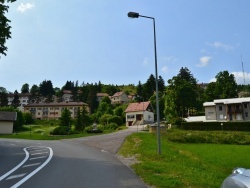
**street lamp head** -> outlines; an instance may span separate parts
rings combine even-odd
[[[133,12],[129,12],[128,15],[128,17],[133,18],[138,18],[139,17],[139,13]]]

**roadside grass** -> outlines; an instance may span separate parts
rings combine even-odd
[[[111,129],[106,130],[102,133],[88,133],[84,131],[84,132],[76,134],[64,135],[50,135],[50,133],[53,129],[57,127],[57,125],[42,123],[40,124],[42,125],[24,125],[22,129],[12,134],[4,135],[0,135],[0,138],[6,138],[21,139],[40,140],[56,140],[67,139],[83,137],[91,136],[99,134],[105,134],[117,131],[115,130],[109,130]],[[125,129],[125,126],[122,126],[118,128],[121,130]]]
[[[250,146],[248,145],[224,144],[218,144],[219,138],[213,143],[199,143],[196,138],[194,143],[189,143],[181,142],[183,143],[169,141],[169,138],[174,137],[178,140],[177,137],[181,140],[187,135],[200,133],[204,137],[207,133],[216,137],[216,132],[193,131],[172,130],[161,135],[161,143],[162,155],[157,155],[157,136],[153,133],[136,133],[127,137],[118,154],[127,157],[135,156],[139,162],[130,166],[143,180],[146,183],[157,188],[181,188],[185,187],[196,188],[212,188],[219,187],[223,181],[232,171],[236,167],[250,168],[249,152]],[[245,144],[248,137],[250,138],[250,133],[231,132],[232,135],[237,134],[238,136],[242,135]],[[229,137],[230,133],[228,132],[218,132],[220,137]]]

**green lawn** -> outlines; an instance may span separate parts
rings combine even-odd
[[[250,168],[250,162],[248,153],[250,149],[250,145],[236,145],[197,143],[194,144],[190,143],[182,143],[170,142],[168,139],[168,134],[162,134],[161,141],[162,155],[157,155],[157,138],[155,134],[147,133],[138,133],[132,135],[127,138],[122,148],[120,149],[119,154],[125,156],[136,156],[140,162],[131,166],[139,176],[148,184],[160,188],[181,188],[185,187],[196,188],[213,188],[220,187],[222,182],[231,172],[233,168],[238,167]],[[186,134],[188,132],[182,131]]]

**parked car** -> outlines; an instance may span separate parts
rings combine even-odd
[[[241,168],[237,168],[233,170],[231,175],[226,178],[223,182],[221,186],[221,188],[250,188],[250,169]]]

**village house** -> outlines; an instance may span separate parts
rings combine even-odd
[[[131,103],[129,104],[125,111],[126,113],[126,126],[139,125],[137,124],[143,125],[141,124],[152,123],[154,122],[154,115],[152,106],[150,102],[148,100],[147,102],[143,102]]]
[[[126,92],[118,92],[114,94],[111,98],[111,104],[121,104],[128,103],[129,102],[129,98],[128,97],[125,93]]]
[[[104,97],[108,97],[110,96],[106,93],[97,93],[97,101],[100,103]]]
[[[62,102],[58,103],[38,103],[28,104],[24,106],[24,112],[28,112],[31,113],[33,118],[36,119],[59,119],[61,116],[62,111],[66,108],[70,110],[72,119],[73,118],[75,118],[79,109],[85,108],[85,109],[89,114],[90,110],[89,107],[86,103],[80,102]]]

